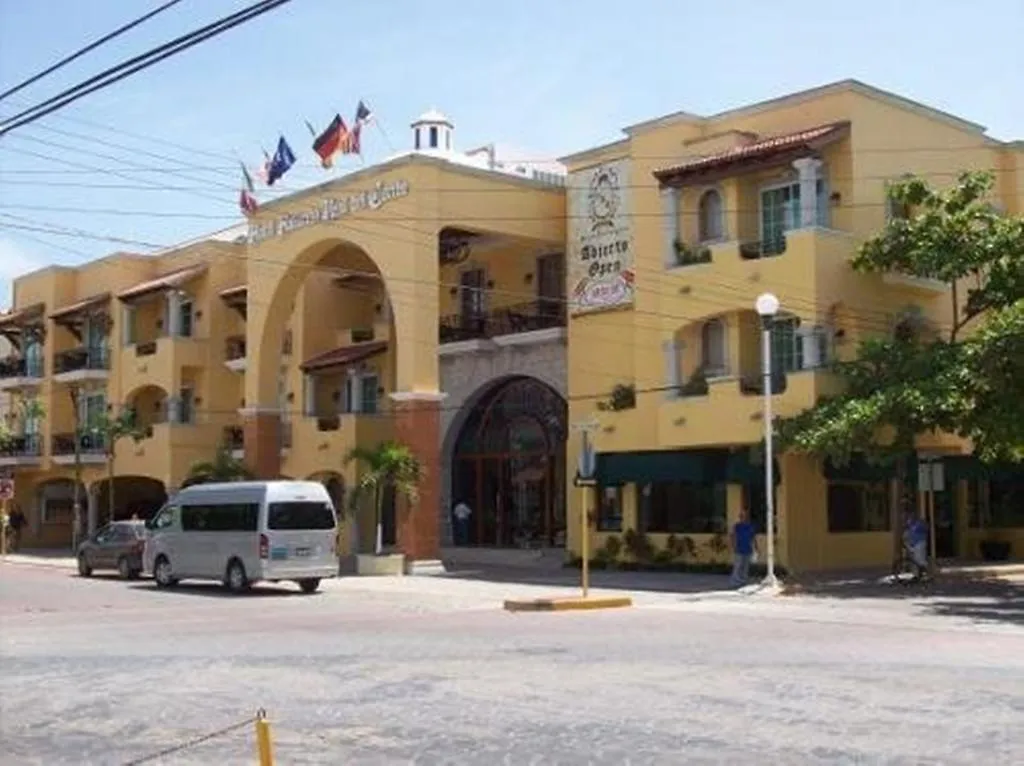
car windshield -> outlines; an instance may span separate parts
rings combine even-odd
[[[323,502],[299,501],[277,502],[269,504],[267,527],[272,530],[324,530],[333,529],[335,525],[335,519],[334,512],[330,504]]]

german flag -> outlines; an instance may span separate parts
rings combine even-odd
[[[349,131],[339,113],[336,115],[327,128],[315,138],[313,145],[314,152],[320,157],[322,166],[326,169],[332,167],[334,155],[340,150],[344,150],[349,141]]]

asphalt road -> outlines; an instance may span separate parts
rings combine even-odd
[[[213,586],[158,593],[150,584],[80,579],[62,570],[0,564],[0,764],[121,764],[245,719],[259,707],[268,710],[278,764],[665,764],[1024,763],[1024,628],[1013,621],[961,616],[912,601],[702,598],[668,593],[643,595],[634,609],[596,613],[512,615],[497,608],[501,594],[524,595],[529,587],[426,578],[336,581],[315,597],[274,589],[228,598]],[[256,756],[252,727],[248,726],[154,762],[165,764],[253,764]]]

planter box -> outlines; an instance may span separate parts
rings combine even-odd
[[[359,554],[356,558],[356,573],[361,576],[403,576],[405,572],[405,558],[403,554],[385,554],[380,556],[369,554]]]
[[[980,550],[983,560],[988,561],[1006,561],[1010,558],[1011,550],[1011,543],[1008,541],[986,540],[980,543]]]

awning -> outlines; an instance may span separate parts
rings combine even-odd
[[[943,459],[946,481],[952,481],[963,479],[977,479],[997,481],[1017,481],[1024,482],[1024,465],[1008,463],[985,463],[972,456],[951,456]]]
[[[247,296],[247,285],[239,285],[220,291],[218,296],[229,302],[237,300],[245,300]]]
[[[340,347],[313,357],[300,364],[300,369],[304,372],[313,372],[334,367],[344,366],[356,363],[381,353],[387,349],[388,345],[387,341],[369,341]]]
[[[178,288],[182,285],[198,277],[207,271],[207,267],[204,263],[179,269],[157,278],[140,283],[118,294],[118,298],[122,301],[127,301],[139,298],[156,292]]]
[[[723,174],[734,173],[749,165],[760,164],[770,160],[782,161],[801,154],[812,153],[845,136],[848,132],[850,123],[845,121],[827,124],[801,131],[767,138],[707,156],[695,158],[670,167],[653,171],[653,175],[662,185],[677,186],[700,179],[704,181],[709,174]]]
[[[77,315],[85,313],[91,309],[98,307],[109,302],[111,295],[108,291],[101,294],[95,295],[59,309],[50,314],[50,318],[59,323],[63,320],[68,320],[73,318]]]
[[[735,450],[708,449],[648,451],[638,452],[604,453],[597,454],[596,477],[601,484],[612,486],[631,483],[640,484],[677,481],[710,484],[720,483],[745,484],[764,480],[764,466],[750,461],[750,449]],[[774,464],[774,477],[776,485],[782,480],[777,459]]]
[[[43,316],[45,311],[45,304],[40,302],[23,308],[0,314],[0,334],[17,346],[27,327],[41,328]]]

